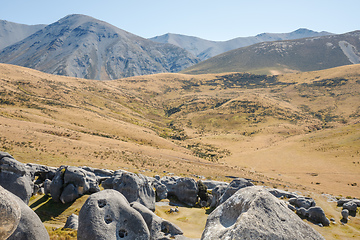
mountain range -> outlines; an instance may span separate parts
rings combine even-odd
[[[109,80],[141,75],[169,72],[178,72],[194,74],[205,73],[236,72],[248,72],[260,74],[276,74],[316,70],[351,64],[360,63],[359,44],[359,32],[354,32],[338,35],[332,35],[328,32],[318,32],[302,28],[289,33],[264,33],[251,37],[241,37],[222,42],[205,40],[200,38],[175,34],[167,34],[149,39],[143,38],[118,28],[110,24],[85,15],[74,14],[69,15],[50,25],[24,25],[4,21],[0,21],[0,62],[31,68],[52,74],[99,80]]]
[[[12,64],[31,68],[53,74],[71,76],[90,79],[115,79],[132,76],[166,72],[177,72],[200,61],[187,51],[179,47],[169,44],[157,43],[132,34],[107,23],[84,15],[69,15],[56,22],[47,26],[24,39],[4,49],[0,54],[0,62]]]
[[[30,25],[20,24],[3,20],[0,20],[0,50],[17,42],[20,41],[46,26],[45,24],[34,25]]]
[[[298,39],[312,37],[325,36],[334,34],[324,31],[318,32],[303,28],[297,30],[289,33],[264,33],[249,37],[242,37],[236,38],[226,41],[211,41],[195,37],[177,34],[170,33],[155,37],[150,39],[157,42],[164,43],[169,43],[180,47],[185,49],[193,54],[202,60],[205,60],[225,52],[235,49],[252,45],[257,43],[264,42],[286,40]]]
[[[260,74],[279,74],[289,72],[302,72],[326,69],[340,66],[360,63],[360,31],[355,31],[349,33],[293,40],[269,42],[258,43],[250,46],[236,49],[216,56],[191,67],[183,71],[183,73],[192,74],[232,72],[248,72]]]

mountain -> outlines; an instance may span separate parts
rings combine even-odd
[[[225,52],[235,49],[263,42],[298,39],[310,37],[315,37],[320,36],[331,35],[333,34],[325,31],[319,32],[314,31],[303,28],[297,30],[289,33],[263,33],[255,36],[247,37],[241,37],[233,39],[226,41],[211,41],[195,37],[177,34],[170,33],[156,37],[150,38],[150,40],[162,43],[169,43],[174,45],[185,49],[201,59],[201,60],[205,60]]]
[[[339,35],[333,35],[284,41],[268,42],[260,43],[246,47],[233,50],[214,57],[191,67],[183,71],[183,73],[192,74],[231,72],[247,72],[263,74],[279,74],[287,72],[298,72],[311,71],[331,68],[346,65],[360,63],[360,30]]]
[[[91,79],[115,79],[132,76],[165,72],[177,72],[198,62],[199,60],[185,50],[176,46],[169,44],[156,43],[150,40],[145,39],[120,29],[105,22],[83,15],[69,15],[35,33],[19,42],[4,49],[0,54],[0,62],[22,66],[39,70],[47,73]]]
[[[15,43],[27,37],[41,29],[45,27],[47,25],[42,24],[36,25],[28,25],[15,23],[3,20],[0,20],[0,49],[2,49]]]

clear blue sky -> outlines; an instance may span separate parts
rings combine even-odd
[[[253,36],[260,33],[267,32],[275,33],[290,32],[300,28],[306,28],[317,31],[327,31],[335,33],[343,33],[360,29],[360,0],[354,0],[285,0],[273,0],[215,0],[183,0],[179,1],[165,0],[80,0],[61,0],[57,1],[45,0],[2,0],[0,4],[0,19],[25,24],[50,24],[69,14],[85,14],[107,22],[132,33],[147,38],[164,34],[169,32],[195,36],[210,40],[227,40],[237,37]]]

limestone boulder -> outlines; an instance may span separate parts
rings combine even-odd
[[[130,205],[126,198],[119,192],[115,190],[108,189],[103,191],[92,194],[87,200],[81,209],[79,213],[78,240],[96,240],[100,239],[104,240],[125,239],[143,240],[150,239],[150,233],[145,221],[139,212],[130,206]]]
[[[330,222],[330,220],[326,217],[324,212],[322,208],[318,206],[314,206],[316,207],[310,207],[307,211],[307,219],[312,222],[315,223],[320,223],[324,226],[329,226]]]
[[[220,200],[221,196],[225,193],[225,189],[226,190],[228,186],[226,185],[219,185],[212,189],[211,197],[212,195],[210,207],[213,208],[218,207],[216,206],[220,205]]]
[[[185,204],[189,206],[193,206],[197,203],[198,199],[198,187],[196,182],[194,179],[186,177],[166,176],[160,179],[161,183],[165,185],[167,189],[168,193],[168,196],[173,196],[177,197],[178,200]]]
[[[114,181],[114,185],[113,188],[123,194],[129,202],[138,202],[142,204],[151,210],[155,212],[155,192],[151,184],[145,176],[141,174],[136,174],[127,172],[122,174],[119,181]]]
[[[13,198],[16,202],[19,205],[21,214],[19,224],[18,224],[16,229],[15,230],[7,240],[17,240],[21,239],[28,240],[45,240],[50,239],[47,231],[37,214],[26,204],[19,198],[13,194]]]
[[[201,239],[325,239],[306,223],[301,220],[296,214],[289,210],[285,203],[275,197],[262,187],[253,186],[243,188],[239,190],[213,211],[209,216],[203,233]]]
[[[314,200],[312,198],[299,196],[299,197],[290,198],[288,202],[297,208],[301,208],[302,207],[306,209],[309,209],[310,207],[314,207],[316,204]]]
[[[5,152],[0,152],[0,185],[4,188],[17,196],[21,199],[28,205],[31,195],[32,197],[34,185],[31,179],[30,175],[27,171],[24,164],[16,160],[9,154]]]
[[[18,225],[20,220],[21,212],[20,207],[13,197],[12,194],[5,189],[0,186],[0,235],[0,239],[6,239],[14,232]]]
[[[221,204],[227,200],[229,198],[236,192],[240,189],[243,188],[250,186],[254,186],[255,185],[248,180],[243,178],[236,178],[238,179],[234,179],[227,187],[222,195],[219,200],[219,204]]]
[[[202,180],[202,183],[206,186],[208,190],[212,190],[216,187],[219,186],[223,186],[227,187],[229,184],[230,183],[220,181],[210,180]]]
[[[137,202],[134,202],[130,204],[130,205],[141,214],[145,221],[147,225],[150,232],[150,239],[152,240],[163,239],[173,239],[177,236],[178,237],[183,234],[182,230],[178,227],[170,222],[161,218],[155,214],[147,208],[141,204]]]
[[[78,215],[72,214],[67,218],[66,224],[65,222],[64,228],[72,229],[77,230],[78,228],[78,219],[79,219]]]

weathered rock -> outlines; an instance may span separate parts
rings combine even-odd
[[[358,207],[360,207],[360,199],[351,199],[341,198],[343,199],[339,199],[337,202],[338,207],[339,206],[343,206],[343,204],[348,202],[353,201],[357,204]]]
[[[268,191],[276,197],[279,198],[285,197],[286,198],[296,198],[298,197],[297,194],[293,193],[278,189],[269,189]]]
[[[219,203],[221,196],[225,193],[225,189],[226,190],[228,186],[223,185],[219,185],[215,187],[212,191],[212,200],[210,206],[211,207],[213,208],[218,206],[219,205],[221,204]]]
[[[129,204],[140,213],[144,219],[147,225],[150,232],[150,239],[154,240],[159,239],[170,239],[176,236],[177,235],[182,235],[183,233],[181,229],[175,225],[159,217],[147,208],[141,204],[137,202],[132,202],[134,203]]]
[[[202,235],[201,239],[324,239],[321,235],[304,222],[287,207],[285,203],[280,201],[266,190],[261,187],[254,186],[240,189],[226,201],[215,209],[208,217],[205,229]]]
[[[329,226],[330,222],[330,220],[326,217],[324,212],[322,208],[317,206],[313,207],[310,207],[307,211],[307,219],[312,222],[315,223],[320,223],[324,226]]]
[[[207,187],[208,190],[213,190],[215,187],[220,186],[224,186],[226,187],[230,184],[226,182],[217,181],[213,180],[202,180],[203,184]]]
[[[27,163],[25,166],[28,173],[31,175],[33,181],[37,175],[38,179],[37,178],[38,183],[40,183],[44,182],[46,179],[53,180],[51,179],[55,176],[57,169],[58,168],[37,164],[31,163]]]
[[[65,203],[73,201],[84,194],[90,193],[88,194],[94,193],[100,191],[95,174],[91,172],[89,172],[77,167],[65,166],[61,166],[57,171],[51,183],[50,188],[50,192],[52,199],[56,202],[60,202]]]
[[[78,215],[73,214],[71,215],[67,218],[66,224],[65,222],[64,228],[67,228],[77,230],[78,228],[78,219],[79,219]]]
[[[219,205],[220,204],[224,202],[236,192],[240,189],[243,188],[250,186],[254,186],[254,184],[250,182],[250,181],[243,178],[237,178],[239,179],[234,179],[228,186],[225,190],[224,194],[220,197],[219,201]]]
[[[178,178],[176,182],[175,192],[175,196],[182,202],[190,206],[194,206],[197,203],[198,199],[198,188],[196,183],[194,179],[185,177],[186,178]]]
[[[92,194],[87,200],[81,209],[79,214],[78,239],[91,240],[103,239],[104,240],[123,239],[121,238],[143,240],[150,239],[150,234],[145,221],[139,212],[132,208],[124,196],[117,191],[108,189],[103,191]]]
[[[13,197],[12,194],[5,189],[0,186],[0,235],[0,239],[6,239],[14,232],[18,225],[20,220],[21,212],[20,207]]]
[[[118,182],[114,183],[114,189],[118,191],[124,195],[129,202],[134,202],[134,201],[138,202],[142,204],[151,210],[155,212],[155,192],[146,177],[140,174],[128,173],[123,173],[120,178]]]
[[[44,182],[44,194],[46,195],[50,195],[51,189],[50,191],[51,187],[51,183],[52,181],[48,179],[47,178]]]
[[[343,221],[347,222],[349,215],[349,210],[348,209],[344,209],[341,211],[342,219]]]
[[[308,213],[307,209],[306,209],[303,207],[296,209],[296,213],[302,218],[306,218],[308,217]]]
[[[0,152],[0,185],[4,188],[17,196],[21,199],[27,204],[28,204],[31,197],[33,193],[33,184],[30,176],[27,172],[24,164],[17,161],[9,154],[5,152]]]
[[[45,240],[50,239],[47,231],[37,214],[27,205],[19,198],[17,196],[13,195],[14,200],[16,201],[19,206],[21,211],[21,215],[19,223],[16,229],[12,234],[7,240],[17,240],[21,239],[28,240]]]
[[[304,197],[294,197],[296,198],[291,198],[289,199],[289,203],[293,205],[298,208],[304,207],[302,208],[309,209],[310,207],[314,207],[316,205],[314,200],[312,198]]]
[[[82,169],[86,171],[94,173],[96,177],[100,178],[107,177],[111,177],[114,173],[114,171],[106,169],[100,169],[84,166],[83,167],[79,167]]]
[[[357,208],[358,207],[356,202],[354,201],[350,201],[343,204],[343,209],[348,209],[350,213],[351,212],[356,212]]]
[[[158,179],[154,178],[148,177],[148,179],[151,183],[152,185],[155,189],[156,196],[157,200],[159,200],[166,199],[168,191],[165,185],[161,183]]]

